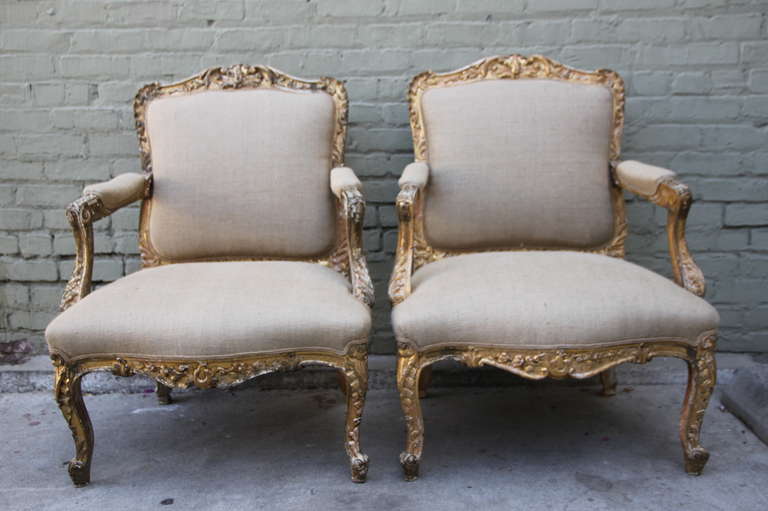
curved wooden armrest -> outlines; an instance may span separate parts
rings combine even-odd
[[[629,186],[622,181],[621,164],[614,168],[617,183],[624,189],[648,200],[657,205],[667,209],[667,223],[666,228],[669,248],[675,281],[681,286],[698,296],[704,296],[706,289],[704,274],[694,261],[689,251],[685,235],[686,221],[692,202],[692,195],[688,187],[676,179],[676,175],[669,171],[662,175],[653,175],[645,182],[654,184],[641,192],[637,186]],[[649,168],[649,173],[659,168],[640,164],[634,170]]]
[[[346,167],[339,167],[332,170],[331,177],[331,189],[340,202],[340,211],[347,241],[347,254],[349,265],[349,276],[354,296],[370,307],[374,306],[374,289],[369,273],[362,244],[362,234],[365,209],[365,201],[360,190],[361,184],[352,170]]]
[[[65,288],[60,305],[60,310],[65,310],[91,292],[94,247],[93,232],[93,222],[109,215],[120,208],[133,202],[150,196],[152,185],[152,174],[131,174],[119,176],[108,182],[87,186],[82,196],[73,202],[66,208],[65,213],[73,231],[76,250],[76,258],[72,276]]]

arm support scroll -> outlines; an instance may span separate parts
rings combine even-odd
[[[336,167],[331,172],[331,189],[340,202],[340,211],[343,221],[343,227],[347,242],[347,255],[349,263],[349,276],[354,296],[370,307],[374,305],[374,290],[365,259],[362,243],[362,232],[365,209],[365,202],[360,189],[362,185],[352,169],[345,167]]]
[[[390,299],[393,305],[400,303],[411,294],[411,275],[413,271],[414,231],[415,227],[414,222],[416,211],[416,204],[419,194],[428,183],[429,169],[427,163],[422,161],[409,164],[404,170],[399,182],[401,188],[396,200],[396,206],[399,223],[395,267],[390,281],[389,290]]]
[[[626,161],[618,164],[615,168],[615,175],[619,185],[623,188],[644,198],[659,206],[667,209],[667,223],[666,227],[670,254],[675,281],[681,286],[698,296],[704,296],[706,289],[705,279],[701,270],[694,261],[689,251],[685,235],[686,221],[692,202],[692,196],[688,187],[676,179],[676,174],[669,170],[633,161]]]
[[[76,257],[73,273],[64,291],[60,306],[61,310],[65,310],[91,292],[94,244],[93,235],[93,222],[109,215],[118,209],[139,199],[147,197],[151,194],[152,175],[131,173],[120,175],[107,182],[86,186],[81,197],[70,204],[66,209],[65,213],[72,228],[76,249]]]

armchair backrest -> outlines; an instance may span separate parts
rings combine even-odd
[[[334,198],[329,187],[329,173],[333,167],[342,165],[346,129],[347,97],[342,83],[328,77],[312,82],[291,77],[271,68],[236,65],[229,68],[213,68],[182,82],[164,86],[151,84],[139,90],[134,105],[144,170],[153,176],[152,196],[143,203],[140,231],[140,245],[144,266],[191,260],[273,258],[319,259],[332,252],[336,238]]]
[[[423,73],[413,79],[409,94],[411,123],[417,160],[427,161],[430,168],[429,183],[423,197],[423,240],[436,250],[453,251],[534,248],[568,248],[584,250],[622,251],[624,214],[621,195],[611,180],[610,162],[618,159],[623,120],[623,82],[616,72],[601,70],[592,73],[572,69],[541,56],[525,57],[516,55],[486,59],[457,71],[443,74]]]

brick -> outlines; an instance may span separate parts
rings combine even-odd
[[[628,80],[629,92],[631,96],[637,95],[642,96],[661,96],[665,95],[669,92],[671,77],[670,73],[660,72],[634,72]]]
[[[712,87],[712,82],[711,78],[708,74],[701,72],[686,72],[676,74],[672,83],[671,91],[675,94],[703,94],[709,92]]]
[[[706,179],[701,181],[700,197],[704,200],[725,201],[764,202],[768,197],[768,180],[755,178],[752,179],[741,177],[726,179]]]
[[[644,0],[641,2],[634,0],[604,0],[601,7],[601,10],[606,12],[619,11],[638,11],[642,10],[655,11],[655,10],[671,8],[675,6],[675,0]]]
[[[104,54],[105,48],[109,48],[109,53],[130,53],[142,51],[148,49],[145,43],[145,38],[144,31],[131,29],[125,30],[119,30],[112,29],[108,30],[83,30],[75,32],[72,37],[71,53],[89,53]]]
[[[422,0],[418,1],[401,2],[398,9],[397,14],[400,16],[423,15],[438,16],[453,12],[456,8],[457,0]]]
[[[43,162],[27,162],[13,160],[2,163],[2,175],[4,179],[33,180],[37,180],[43,177]]]
[[[768,226],[768,208],[763,204],[727,204],[725,212],[725,224],[729,226]]]
[[[71,128],[90,130],[107,130],[116,129],[118,125],[118,116],[116,110],[102,109],[61,108],[52,110],[50,115],[54,128],[72,129]]]
[[[760,13],[746,13],[748,14],[724,15],[720,15],[702,18],[703,17],[696,17],[688,20],[690,37],[696,39],[734,40],[753,39],[760,39],[762,19]]]
[[[65,93],[65,85],[61,83],[40,83],[36,84],[33,84],[31,88],[32,99],[34,103],[39,106],[45,106],[60,105],[64,103]]]
[[[42,226],[43,216],[41,212],[36,210],[22,209],[11,209],[3,208],[0,217],[0,229],[9,230],[27,230],[40,228]]]
[[[340,17],[361,17],[376,16],[384,11],[385,3],[383,0],[358,0],[354,2],[339,2],[335,0],[317,0],[317,13],[319,16]]]
[[[177,4],[174,2],[167,2],[159,1],[120,3],[111,3],[106,5],[106,9],[108,20],[110,24],[134,26],[153,26],[164,25],[174,22],[177,17]]]
[[[138,154],[138,144],[136,135],[130,134],[94,134],[89,137],[89,154],[92,156],[133,156]]]
[[[18,105],[23,104],[27,101],[28,95],[28,87],[23,84],[0,84],[0,105]]]
[[[459,0],[456,9],[456,14],[492,14],[497,13],[514,16],[522,14],[524,7],[524,0]]]
[[[245,21],[251,24],[276,24],[299,23],[305,22],[309,20],[316,14],[317,8],[316,2],[306,2],[306,0],[281,0],[278,2],[271,0],[245,0]]]
[[[64,55],[58,61],[57,70],[57,74],[64,78],[76,78],[113,79],[121,77],[127,77],[130,70],[130,59],[126,56],[116,56],[94,55],[83,56],[77,55]]]
[[[10,255],[18,253],[19,249],[18,241],[16,237],[12,235],[8,234],[0,234],[0,254],[6,255]]]
[[[222,52],[233,51],[255,50],[266,51],[280,48],[283,44],[283,35],[285,31],[282,27],[278,28],[241,29],[221,31],[216,40],[215,49]]]
[[[13,205],[16,201],[16,185],[0,185],[0,205],[5,206]]]
[[[768,135],[764,132],[754,127],[746,126],[724,126],[704,127],[702,129],[703,134],[702,141],[703,146],[710,150],[730,150],[757,149],[765,146],[768,141]]]
[[[45,176],[54,180],[74,180],[97,181],[104,181],[110,179],[110,164],[109,160],[102,160],[95,157],[79,158],[61,159],[45,163]]]
[[[764,63],[768,63],[768,42],[764,41],[759,42],[748,42],[742,44],[742,62],[746,64]]]
[[[52,57],[48,55],[0,55],[0,70],[2,70],[2,77],[4,81],[25,81],[50,79],[52,77],[54,70]]]
[[[4,29],[0,34],[0,46],[4,51],[11,52],[19,51],[23,52],[62,53],[67,51],[70,46],[70,40],[72,36],[71,32],[44,30],[28,29]]]
[[[480,22],[481,23],[451,23],[433,24],[426,29],[425,43],[430,46],[437,46],[442,48],[451,47],[483,47],[495,45],[498,38],[498,26],[489,24]]]
[[[23,257],[40,256],[50,255],[52,252],[52,245],[51,236],[47,233],[27,233],[19,236],[19,245],[21,253]]]
[[[58,280],[58,274],[56,265],[53,261],[47,260],[2,260],[0,263],[0,280],[20,281],[24,282],[29,281],[54,281]]]
[[[752,69],[749,74],[749,87],[752,93],[768,93],[768,69]]]
[[[58,185],[49,184],[45,185],[25,185],[19,186],[17,197],[19,205],[24,206],[64,206],[80,196],[81,190],[79,186],[69,185]]]
[[[31,298],[31,302],[33,310],[55,312],[58,310],[60,301],[62,297],[63,291],[62,286],[58,284],[54,285],[46,284],[35,284],[30,286],[29,293]]]
[[[20,135],[16,137],[16,146],[20,156],[41,157],[81,156],[83,153],[83,137],[79,135],[70,135],[62,133],[53,135]]]
[[[11,308],[19,308],[28,306],[29,302],[29,288],[25,285],[13,283],[0,286],[0,305]]]
[[[237,21],[242,20],[245,16],[245,9],[242,0],[217,0],[215,3],[208,0],[185,0],[181,5],[179,13],[179,21],[184,22],[188,21],[193,22],[198,21],[202,21],[207,23],[219,21]]]
[[[598,2],[597,0],[536,0],[528,3],[526,10],[527,13],[546,13],[558,11],[593,10],[597,8]]]

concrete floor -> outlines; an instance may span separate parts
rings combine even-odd
[[[455,509],[600,510],[605,509],[768,510],[768,449],[732,415],[719,409],[719,395],[715,396],[706,418],[703,439],[712,456],[703,476],[693,477],[684,474],[676,427],[683,388],[677,385],[640,385],[609,399],[597,396],[595,387],[566,387],[547,384],[499,389],[437,388],[423,401],[427,432],[421,480],[403,483],[397,457],[402,447],[403,425],[395,391],[370,391],[362,431],[363,448],[372,460],[367,484],[351,484],[342,442],[344,404],[336,390],[258,390],[191,392],[180,395],[176,405],[157,407],[153,394],[108,394],[85,397],[97,433],[91,485],[77,490],[71,485],[64,465],[74,451],[70,434],[49,393],[0,394],[0,510],[53,509],[204,509],[233,511],[243,509],[410,509]]]

